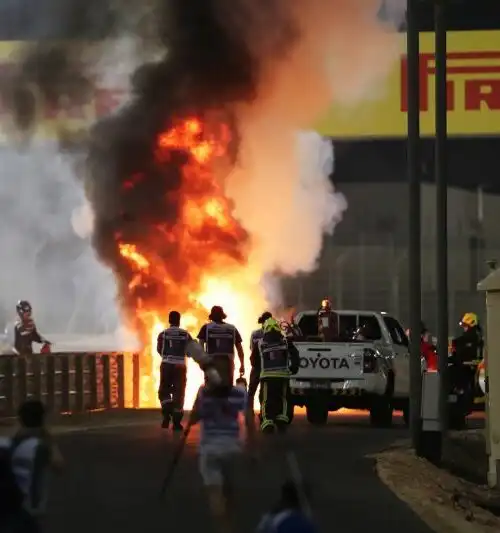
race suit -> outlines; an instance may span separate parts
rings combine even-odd
[[[281,430],[289,421],[288,411],[289,385],[290,375],[297,373],[300,365],[300,359],[298,351],[294,344],[284,338],[280,332],[274,331],[264,334],[252,352],[251,359],[252,368],[259,373],[261,392],[261,431],[272,431],[276,426]]]
[[[186,362],[186,354],[187,344],[192,341],[191,337],[187,331],[177,326],[171,326],[160,333],[157,340],[157,350],[162,359],[160,367],[160,383],[158,393],[161,406],[164,424],[168,426],[171,418],[175,427],[179,426],[183,417],[183,410],[187,377]]]
[[[47,342],[39,333],[34,320],[30,318],[31,319],[23,320],[19,319],[13,326],[13,330],[10,335],[12,339],[12,345],[15,353],[21,355],[33,355],[33,343],[43,344]]]
[[[339,326],[338,315],[333,311],[329,309],[320,309],[318,312],[318,334],[321,338],[323,342],[333,342],[338,340],[339,336]]]
[[[223,381],[227,384],[233,385],[234,375],[234,352],[236,344],[241,344],[242,340],[240,333],[234,325],[222,322],[211,322],[202,326],[197,338],[203,343],[206,352],[210,358]]]
[[[227,395],[216,394],[212,389],[202,385],[199,391],[193,407],[193,412],[200,421],[199,464],[204,484],[208,486],[220,486],[228,489],[234,481],[234,465],[235,461],[242,450],[242,433],[239,420],[240,413],[245,413],[247,408],[247,394],[245,390],[234,386],[229,390]]]

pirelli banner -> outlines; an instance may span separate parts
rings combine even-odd
[[[448,133],[453,136],[491,136],[500,135],[500,31],[473,31],[469,32],[448,32],[447,74],[448,98]],[[377,88],[377,92],[382,96],[377,100],[373,99],[349,109],[333,108],[319,125],[319,131],[323,134],[338,139],[359,138],[394,138],[407,136],[406,122],[407,104],[406,71],[407,67],[406,56],[402,55],[387,79],[382,91]],[[433,135],[435,130],[435,86],[434,33],[421,34],[420,77],[420,92],[421,130],[423,135]],[[406,49],[406,34],[401,34],[402,50]]]
[[[448,57],[447,63],[448,85],[448,129],[451,136],[477,136],[500,135],[500,31],[476,31],[472,32],[448,32]],[[354,107],[334,107],[317,126],[319,132],[334,139],[379,138],[396,138],[406,136],[407,91],[406,86],[407,59],[403,54],[388,76],[383,87],[376,87],[376,94],[381,94],[377,100],[373,98]],[[125,100],[125,87],[96,87],[90,102],[86,105],[57,112],[47,111],[42,125],[33,135],[40,140],[53,140],[61,127],[73,133],[84,131],[95,120],[111,112]],[[420,81],[421,87],[420,102],[422,135],[434,135],[434,96],[435,63],[434,56],[434,35],[430,33],[421,34]],[[11,65],[20,44],[13,42],[0,42],[0,75]],[[4,140],[7,121],[1,120],[0,139]],[[406,34],[401,34],[401,50],[405,50]],[[0,114],[6,115],[0,101]]]

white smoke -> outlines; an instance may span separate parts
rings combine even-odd
[[[2,253],[2,266],[0,273],[0,321],[6,322],[15,318],[15,304],[20,299],[28,299],[34,307],[35,318],[42,332],[63,334],[68,333],[96,334],[116,332],[117,338],[129,338],[121,324],[113,273],[98,261],[91,244],[94,218],[91,206],[87,201],[76,170],[81,154],[62,155],[57,144],[36,140],[20,150],[6,141],[0,155],[0,249]],[[121,89],[126,97],[130,73],[144,60],[139,52],[136,39],[127,36],[110,42],[105,48],[106,52],[92,69],[99,88]]]
[[[404,14],[404,0],[392,0],[382,3],[378,0],[298,0],[285,3],[273,2],[275,6],[287,6],[299,27],[299,38],[287,53],[277,58],[264,50],[269,35],[279,26],[272,20],[273,27],[262,26],[257,29],[259,34],[250,36],[258,45],[262,71],[256,96],[253,101],[236,107],[241,145],[239,163],[230,177],[227,190],[236,205],[236,215],[251,235],[253,247],[249,263],[254,271],[295,275],[315,271],[321,253],[324,236],[332,234],[347,207],[347,198],[335,191],[331,178],[335,162],[332,142],[309,130],[334,103],[350,112],[361,102],[374,96],[399,57],[400,41],[395,31]],[[276,282],[269,287],[269,275],[265,287],[269,300],[277,306],[281,304]],[[259,11],[259,7],[250,1],[244,3],[249,11]]]
[[[0,196],[1,200],[0,219],[0,248],[2,252],[2,267],[0,271],[0,303],[8,320],[14,318],[16,300],[27,299],[32,303],[40,329],[50,333],[63,333],[74,332],[87,333],[117,327],[118,317],[114,300],[114,282],[110,273],[96,260],[88,238],[88,218],[91,213],[80,211],[84,201],[83,191],[74,175],[71,162],[59,154],[57,147],[47,143],[21,150],[5,145],[0,154]]]
[[[256,101],[242,105],[236,111],[241,131],[240,163],[227,182],[227,193],[236,203],[236,214],[252,237],[253,247],[250,265],[264,275],[264,284],[271,300],[278,304],[279,292],[273,272],[291,275],[314,270],[321,252],[323,235],[332,233],[347,207],[346,199],[336,192],[330,180],[334,159],[332,144],[309,130],[332,102],[351,106],[373,95],[378,83],[392,67],[399,54],[399,39],[376,18],[383,3],[385,20],[402,22],[405,0],[309,0],[289,1],[300,22],[301,37],[296,47],[278,61],[263,54],[263,71]],[[90,245],[93,217],[70,163],[58,154],[55,147],[43,146],[20,152],[5,147],[1,154],[0,187],[0,244],[3,259],[0,277],[0,305],[10,314],[17,300],[23,298],[32,300],[41,329],[66,332],[114,330],[120,325],[112,273],[98,263]],[[122,40],[109,41],[101,48],[106,52],[96,66],[98,85],[122,87],[127,77],[151,50],[136,49],[140,39],[129,37]],[[274,29],[272,17],[251,38],[254,43],[267,42]],[[250,0],[247,9],[262,12],[259,3]]]

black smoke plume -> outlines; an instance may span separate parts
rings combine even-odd
[[[290,274],[314,269],[324,233],[331,233],[346,206],[344,199],[334,193],[321,161],[332,163],[332,151],[316,134],[305,142],[305,155],[312,154],[313,162],[302,174],[296,130],[309,128],[334,99],[351,103],[361,100],[371,91],[371,80],[383,76],[398,54],[397,43],[376,17],[381,5],[379,0],[175,0],[137,2],[121,0],[98,3],[65,0],[64,19],[83,36],[98,26],[101,42],[29,48],[9,86],[10,105],[19,126],[28,130],[41,114],[32,109],[37,106],[62,106],[88,99],[93,83],[92,63],[123,33],[133,34],[145,43],[154,42],[156,60],[145,64],[132,74],[132,92],[128,102],[119,112],[100,122],[90,131],[84,186],[95,216],[93,242],[100,259],[110,266],[117,276],[122,303],[128,312],[159,300],[187,307],[189,294],[179,288],[199,279],[206,266],[214,267],[211,249],[222,248],[229,259],[244,263],[249,232],[260,249],[254,266],[260,274],[278,269]],[[234,229],[228,233],[211,223],[191,239],[198,243],[195,256],[186,253],[186,244],[180,237],[181,213],[188,197],[221,193],[213,182],[186,191],[186,172],[191,156],[186,150],[170,150],[169,156],[160,161],[155,157],[159,134],[190,117],[197,117],[210,135],[229,127],[231,140],[227,182],[218,185],[236,205],[227,202],[230,214],[234,206],[244,228],[233,218]],[[130,295],[135,273],[119,253],[118,242],[134,244],[156,263],[168,266],[169,283],[160,282],[157,277],[144,278]],[[297,195],[303,198],[300,217],[295,216]],[[260,194],[264,188],[271,190],[265,197]]]

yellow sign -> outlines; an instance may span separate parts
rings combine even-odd
[[[449,135],[458,136],[500,135],[500,31],[472,31],[470,32],[448,32],[447,74],[448,96],[448,127]],[[361,138],[390,138],[403,137],[407,135],[406,57],[402,56],[388,78],[380,99],[362,103],[354,107],[334,107],[320,124],[318,128],[321,134],[338,139]],[[420,91],[421,129],[422,135],[433,135],[435,131],[435,92],[434,88],[435,72],[434,47],[434,33],[421,34],[420,45]],[[401,34],[402,47],[404,51],[406,35]]]
[[[448,133],[455,136],[500,135],[500,31],[474,31],[470,32],[449,32],[448,37],[448,59],[447,63],[448,91]],[[356,106],[333,107],[317,128],[322,135],[340,139],[359,138],[393,138],[406,136],[407,128],[406,67],[406,57],[402,56],[387,79],[380,99],[363,102]],[[44,140],[54,139],[61,126],[72,132],[84,130],[95,120],[112,112],[123,101],[125,94],[124,87],[96,88],[88,104],[55,112],[46,109],[44,118],[33,137]],[[435,76],[434,45],[434,34],[421,34],[420,85],[421,130],[423,135],[433,135],[435,130],[434,82]],[[17,59],[15,55],[22,43],[0,42],[0,76]],[[0,113],[4,130],[6,125],[4,119],[8,116],[0,101]],[[405,34],[401,34],[401,50],[405,49]]]

